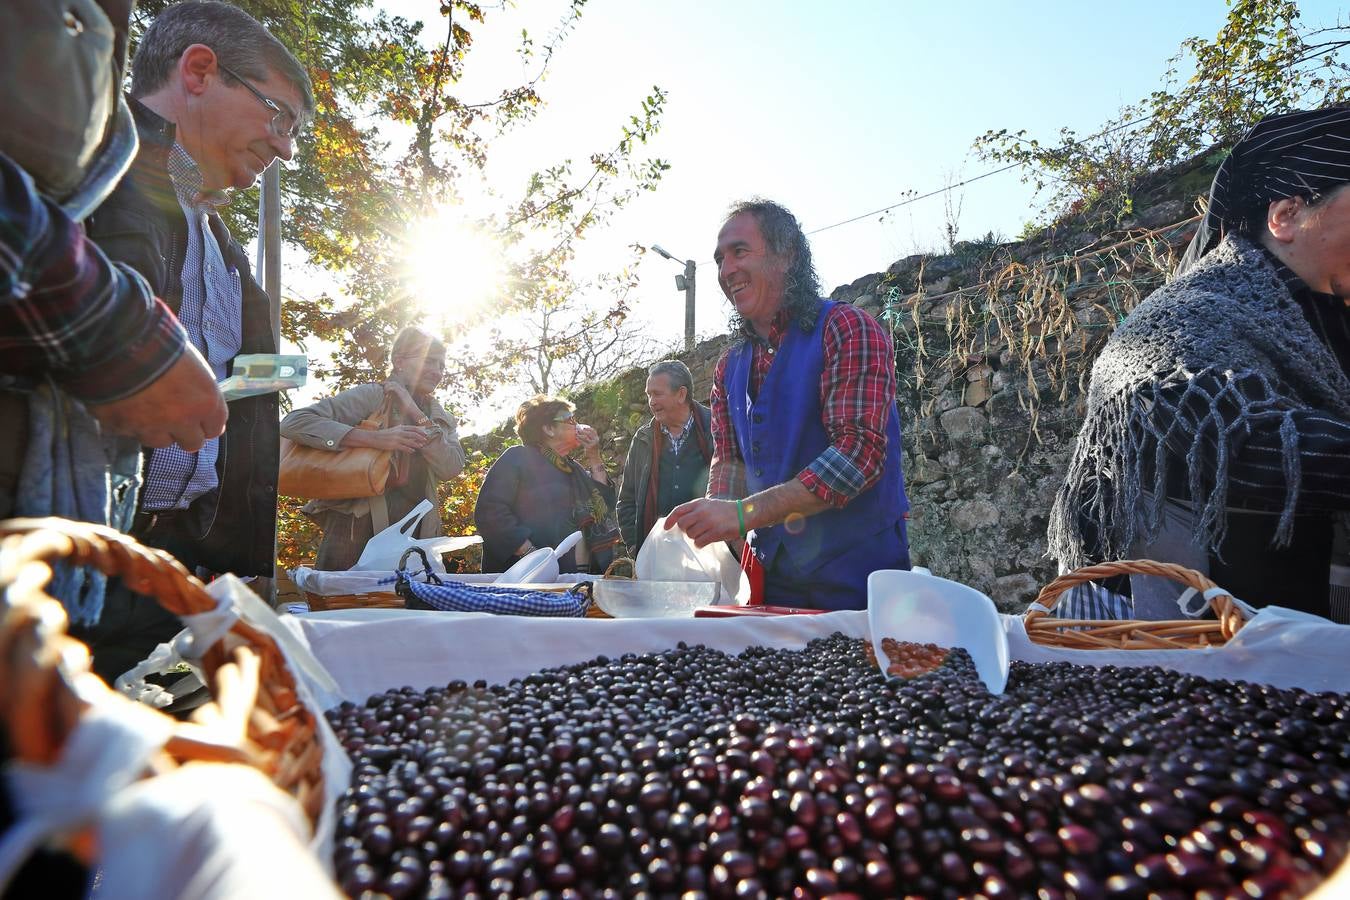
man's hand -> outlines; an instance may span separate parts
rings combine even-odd
[[[430,440],[424,429],[416,426],[404,425],[378,430],[353,428],[345,434],[341,442],[342,447],[367,447],[384,450],[416,452],[426,445]]]
[[[735,501],[707,499],[696,499],[676,506],[666,518],[665,529],[679,525],[694,542],[696,547],[701,548],[716,541],[741,541],[739,522]]]
[[[144,446],[163,448],[176,443],[184,450],[195,453],[208,439],[218,437],[224,430],[228,414],[226,404],[210,369],[195,348],[189,345],[183,354],[161,377],[137,393],[117,401],[88,407],[90,413],[98,419],[103,428],[113,433],[135,436]]]

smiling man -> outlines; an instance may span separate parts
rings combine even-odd
[[[748,541],[742,558],[754,584],[756,568],[763,571],[763,600],[774,604],[829,609],[864,609],[867,577],[875,569],[910,568],[905,519],[908,506],[901,469],[894,352],[888,334],[869,314],[851,305],[822,300],[808,242],[793,214],[774,202],[758,200],[735,205],[720,232],[715,253],[720,286],[734,307],[738,340],[718,362],[711,397],[714,450],[707,498],[680,505],[668,516],[667,527],[681,526],[700,547],[717,540]]]
[[[141,146],[129,174],[88,223],[89,234],[111,258],[138,270],[177,316],[219,381],[227,376],[238,354],[275,352],[270,300],[251,276],[245,251],[230,236],[217,212],[232,190],[247,189],[273,160],[292,158],[297,134],[314,111],[311,83],[297,59],[257,21],[235,6],[215,2],[185,2],[167,7],[144,34],[132,63],[131,105]],[[133,534],[144,543],[170,551],[193,572],[272,576],[279,418],[275,393],[231,402],[225,435],[192,453],[177,445],[149,452]],[[157,607],[120,590],[110,592],[98,633],[84,636],[93,647],[95,669],[104,676],[118,675],[178,628],[178,622]]]
[[[693,379],[688,367],[680,360],[663,360],[650,367],[645,389],[652,420],[637,429],[628,452],[615,513],[629,553],[636,553],[659,517],[667,514],[677,505],[705,494],[712,455],[711,415],[710,408],[692,399]]]

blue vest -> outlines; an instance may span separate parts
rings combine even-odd
[[[725,382],[732,425],[745,466],[750,494],[792,479],[831,444],[822,420],[820,385],[824,365],[823,350],[824,324],[834,302],[824,300],[814,328],[808,333],[790,324],[754,403],[747,395],[754,348],[746,341],[729,351]],[[875,540],[880,547],[883,534],[893,533],[909,507],[903,482],[898,408],[892,399],[886,426],[887,443],[882,477],[842,508],[831,508],[789,523],[751,531],[750,542],[758,560],[770,571],[780,551],[790,555],[798,572],[823,574],[840,555]],[[879,557],[877,568],[893,568],[896,564]]]

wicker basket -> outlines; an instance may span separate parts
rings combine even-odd
[[[217,604],[175,558],[106,527],[52,518],[0,521],[0,716],[11,738],[13,756],[36,763],[52,763],[89,703],[73,686],[73,679],[98,681],[88,670],[88,649],[65,634],[67,619],[62,605],[42,591],[51,577],[50,563],[61,561],[91,566],[108,575],[121,577],[133,590],[153,597],[166,609],[180,616],[213,610]],[[225,761],[251,764],[297,800],[314,827],[325,804],[322,757],[315,714],[300,702],[294,678],[273,638],[238,620],[229,634],[209,649],[201,662],[215,702],[197,711],[193,723],[175,723],[175,733],[164,749],[173,761]]]
[[[628,557],[618,557],[610,563],[602,577],[608,579],[632,580],[636,576],[615,574],[620,571],[635,572],[635,561]],[[607,619],[613,618],[601,609],[598,603],[592,602],[588,608],[586,614],[586,618]]]
[[[358,594],[323,595],[304,590],[300,590],[310,610],[315,612],[358,608],[405,609],[405,600],[393,592],[374,592]]]
[[[1246,622],[1245,613],[1229,594],[1219,593],[1208,602],[1215,618],[1152,621],[1134,620],[1078,620],[1057,618],[1034,606],[1025,614],[1024,623],[1029,639],[1042,645],[1070,649],[1188,649],[1222,646],[1236,634]],[[1037,599],[1039,605],[1051,610],[1063,592],[1082,584],[1118,575],[1137,574],[1169,578],[1202,592],[1219,586],[1203,574],[1178,565],[1147,560],[1124,560],[1085,567],[1057,578],[1043,589]]]

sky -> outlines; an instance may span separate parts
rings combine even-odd
[[[882,270],[905,255],[942,248],[945,221],[954,215],[960,240],[993,234],[1013,240],[1037,210],[1032,190],[1013,170],[970,185],[936,197],[839,227],[826,227],[1001,166],[975,156],[971,143],[988,129],[1023,129],[1047,143],[1065,126],[1089,135],[1121,108],[1160,87],[1170,59],[1188,36],[1214,37],[1228,9],[1222,0],[1138,0],[1126,5],[1068,0],[947,0],[841,0],[837,2],[686,0],[588,0],[581,19],[553,59],[540,90],[546,105],[532,123],[497,140],[489,155],[488,182],[505,197],[517,192],[530,172],[569,156],[582,161],[590,151],[608,145],[655,84],[668,93],[660,134],[641,152],[666,159],[672,165],[657,192],[645,194],[586,237],[576,267],[582,277],[623,267],[632,259],[627,245],[659,243],[677,256],[698,261],[696,328],[700,338],[725,332],[728,310],[710,260],[724,211],[735,200],[760,195],[787,205],[811,236],[813,251],[824,291]],[[478,26],[461,96],[486,96],[533,73],[513,53],[522,26],[541,42],[566,5],[558,0],[522,0],[516,9],[488,12],[488,26]],[[631,297],[635,316],[660,338],[675,343],[684,333],[684,297],[673,281],[681,266],[648,252],[636,266],[641,285]],[[427,40],[444,36],[435,0],[386,0],[380,5],[401,16],[428,19]],[[1348,14],[1333,0],[1306,0],[1300,4],[1304,23],[1329,26]],[[513,396],[491,409],[470,412],[466,431],[494,424],[524,396]],[[453,279],[454,247],[446,254]]]

